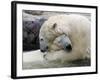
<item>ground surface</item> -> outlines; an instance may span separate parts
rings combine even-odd
[[[51,62],[46,60],[43,58],[43,54],[41,54],[35,51],[36,52],[32,51],[29,51],[31,52],[24,52],[23,55],[23,69],[34,69],[38,68],[36,69],[41,68],[54,68],[67,67],[75,67],[86,66],[90,66],[90,59],[79,60],[68,62],[61,63],[61,61],[60,60],[56,61],[51,61]]]

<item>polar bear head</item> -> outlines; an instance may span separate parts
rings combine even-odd
[[[50,42],[52,43],[48,42],[48,39],[47,41],[45,37],[41,37],[40,40],[40,46],[41,52],[44,52],[52,50],[56,51],[59,50],[64,50],[68,52],[70,52],[72,49],[72,45],[71,41],[67,35],[64,34],[60,35],[57,37],[52,41]]]
[[[52,23],[50,24],[46,24],[50,21],[47,21],[47,23],[46,21],[40,30],[39,39],[40,37],[40,46],[41,52],[44,52],[54,50],[55,51],[63,49],[67,51],[71,51],[72,50],[72,46],[71,41],[68,36],[67,33],[65,35],[63,31],[59,26],[63,25],[64,24],[59,25],[59,22]],[[45,26],[48,25],[50,26]],[[50,20],[49,18],[48,20]],[[67,30],[68,32],[68,29]]]

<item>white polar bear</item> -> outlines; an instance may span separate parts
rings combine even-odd
[[[90,22],[86,17],[79,15],[72,14],[70,15],[60,15],[52,16],[46,21],[45,22],[42,26],[40,30],[39,39],[40,37],[40,46],[41,52],[44,52],[46,54],[45,57],[47,60],[54,60],[61,59],[63,61],[68,61],[80,59],[83,59],[87,57],[90,58],[90,40],[91,36],[90,33],[91,27],[90,29],[91,24],[90,26]]]

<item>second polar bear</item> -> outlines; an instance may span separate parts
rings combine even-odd
[[[39,39],[40,37],[40,48],[41,52],[47,53],[46,54],[46,59],[51,60],[61,59],[61,60],[65,61],[65,60],[69,61],[79,59],[83,59],[87,57],[90,57],[90,44],[91,40],[90,42],[91,35],[90,35],[91,33],[90,22],[86,17],[79,15],[72,14],[70,15],[60,15],[52,16],[46,21],[45,22],[42,26],[40,30]]]

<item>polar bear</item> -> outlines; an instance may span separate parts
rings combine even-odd
[[[85,17],[81,15],[72,14],[68,15],[64,15],[66,14],[62,15],[59,15],[51,16],[48,20],[44,22],[40,30],[39,37],[40,43],[40,47],[41,53],[42,51],[45,55],[45,58],[48,60],[54,60],[61,59],[63,61],[68,61],[75,60],[79,59],[90,58],[90,45],[91,41],[90,40],[91,36],[90,29],[91,31],[90,25],[91,27],[90,21]]]

